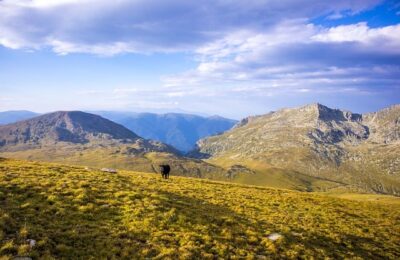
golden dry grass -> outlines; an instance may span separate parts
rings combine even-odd
[[[384,200],[374,202],[336,198],[325,195],[227,183],[173,176],[170,180],[163,180],[159,175],[125,171],[114,174],[71,166],[0,159],[0,255],[11,259],[17,255],[38,258],[96,259],[101,258],[156,258],[184,259],[245,258],[253,259],[272,258],[384,258],[395,259],[400,257],[400,202],[395,200],[388,203]],[[273,233],[279,233],[283,237],[273,242],[267,237]],[[35,239],[35,247],[30,247],[27,239]]]

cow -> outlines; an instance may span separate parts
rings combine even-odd
[[[169,174],[171,169],[169,165],[167,164],[163,165],[160,165],[160,169],[162,177],[162,178],[167,179],[169,178]]]

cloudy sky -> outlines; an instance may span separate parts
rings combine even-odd
[[[372,0],[201,0],[34,0],[0,0],[0,111],[25,109],[40,112],[59,110],[108,110],[131,111],[182,111],[238,118],[254,114],[261,114],[273,110],[316,102],[357,112],[373,111],[400,102],[400,2]]]

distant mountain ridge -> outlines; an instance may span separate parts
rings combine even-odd
[[[32,118],[39,115],[39,114],[34,112],[23,110],[16,110],[14,111],[8,111],[0,112],[0,125],[4,125],[27,119]]]
[[[173,146],[179,150],[185,152],[187,152],[195,148],[196,142],[202,138],[221,133],[228,130],[238,122],[235,120],[229,119],[218,116],[203,117],[197,115],[177,113],[156,114],[152,113],[133,113],[115,112],[100,111],[96,112],[93,112],[118,123],[126,127],[132,131],[145,138],[150,139],[157,140]]]
[[[112,121],[122,125],[143,138],[155,140],[168,144],[185,153],[195,148],[196,142],[202,138],[221,133],[228,130],[238,122],[235,120],[229,119],[218,116],[214,116],[206,117],[197,115],[180,113],[171,113],[161,114],[141,112],[140,113],[132,112],[96,111],[92,111],[87,113],[99,115]],[[0,112],[0,125],[13,123],[40,115],[29,111],[7,111],[5,112]]]
[[[332,109],[320,104],[312,104],[303,107],[279,110],[265,115],[246,118],[240,122],[231,130],[219,135],[203,139],[198,142],[199,153],[210,158],[210,162],[223,165],[242,164],[250,168],[258,169],[260,174],[267,179],[267,175],[277,169],[283,170],[287,174],[301,173],[310,176],[322,178],[350,185],[354,185],[366,190],[385,193],[400,194],[400,106],[396,105],[377,112],[363,115],[337,109]],[[242,181],[246,182],[246,176],[242,177]]]

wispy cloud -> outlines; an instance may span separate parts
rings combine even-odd
[[[371,51],[377,51],[393,53],[400,53],[400,25],[387,26],[378,28],[369,28],[366,22],[363,22],[355,24],[347,25],[343,25],[331,28],[325,28],[311,38],[316,41],[331,43],[338,43],[353,42],[363,44],[360,46],[368,47],[372,49]]]
[[[307,23],[301,20],[284,21],[265,32],[243,31],[232,33],[224,38],[198,48],[196,52],[199,63],[196,69],[177,75],[163,78],[166,86],[194,86],[206,88],[211,86],[227,84],[244,86],[240,87],[259,96],[260,87],[270,94],[270,88],[278,87],[283,92],[290,90],[297,92],[321,92],[321,89],[335,86],[336,92],[342,92],[351,86],[361,90],[370,91],[399,86],[400,82],[400,25],[377,28],[370,28],[364,23],[326,28]],[[254,88],[245,86],[259,86]]]

